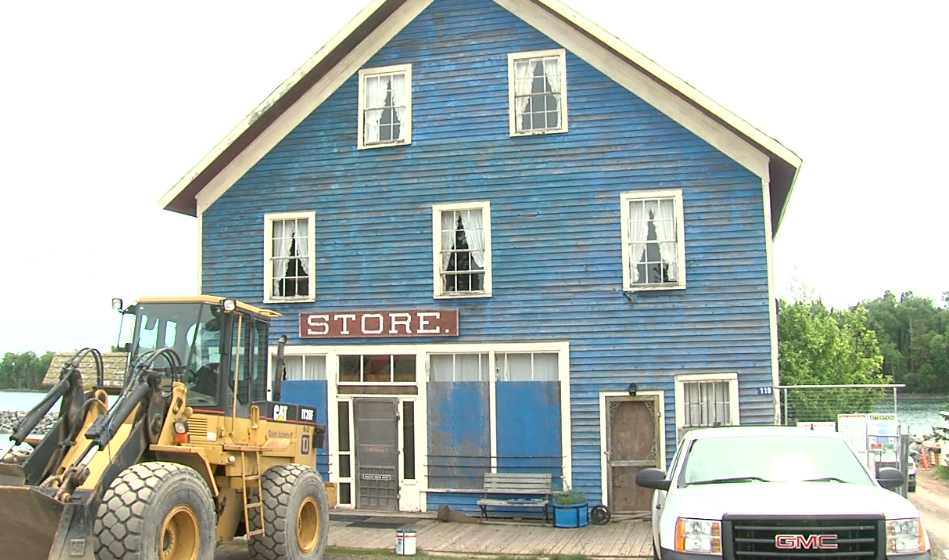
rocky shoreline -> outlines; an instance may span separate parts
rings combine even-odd
[[[28,411],[0,411],[0,434],[11,434],[20,421],[27,415]],[[58,408],[57,411],[51,411],[42,419],[32,432],[35,435],[47,434],[51,429],[58,417]]]

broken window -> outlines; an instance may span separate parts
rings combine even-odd
[[[365,70],[360,72],[360,148],[371,147],[406,143],[410,142],[411,98],[411,68],[408,64],[385,68]]]
[[[436,295],[452,295],[483,294],[488,291],[488,267],[490,260],[489,238],[486,234],[487,230],[485,220],[487,205],[483,207],[452,207],[436,208],[438,255],[439,285]]]
[[[670,192],[668,196],[649,193],[642,195],[623,195],[624,213],[624,242],[625,246],[624,263],[627,288],[680,286],[684,284],[682,265],[682,250],[681,195],[677,192]]]
[[[513,82],[512,135],[542,132],[560,132],[566,130],[565,61],[565,53],[561,50],[514,55],[510,56],[511,76]]]
[[[268,252],[268,292],[266,296],[268,301],[291,299],[312,299],[315,284],[312,273],[313,267],[313,213],[301,214],[271,215],[267,217],[269,238],[267,242]]]

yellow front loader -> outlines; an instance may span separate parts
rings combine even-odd
[[[278,313],[211,295],[181,298],[149,298],[125,308],[119,300],[113,306],[135,321],[125,348],[130,357],[123,387],[118,392],[104,387],[101,354],[92,348],[79,351],[64,365],[59,380],[44,399],[17,426],[6,449],[0,449],[0,556],[25,560],[212,560],[217,544],[246,534],[251,558],[261,560],[320,560],[325,550],[329,526],[327,493],[316,467],[316,449],[323,446],[325,426],[317,424],[314,408],[280,402],[284,337],[278,344],[275,382],[267,384],[269,323]],[[29,434],[59,400],[59,416],[52,430],[37,442]],[[85,385],[79,364],[94,364],[96,382]]]

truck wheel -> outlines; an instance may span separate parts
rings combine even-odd
[[[216,543],[216,518],[212,498],[206,483],[197,472],[187,466],[164,462],[147,462],[129,467],[116,478],[105,492],[94,523],[95,550],[98,560],[213,560]]]
[[[261,484],[265,534],[249,537],[249,550],[251,558],[258,560],[318,560],[322,558],[327,545],[329,525],[328,497],[321,477],[315,469],[297,464],[275,466],[267,470],[261,478]],[[259,514],[256,509],[252,509],[249,516],[251,527],[260,527]]]

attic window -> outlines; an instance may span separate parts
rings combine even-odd
[[[556,50],[509,54],[509,76],[511,105],[510,112],[510,136],[567,132],[567,107],[565,50]]]
[[[411,143],[411,65],[399,65],[387,67],[361,70],[359,74],[359,126],[358,149],[401,145]]]

